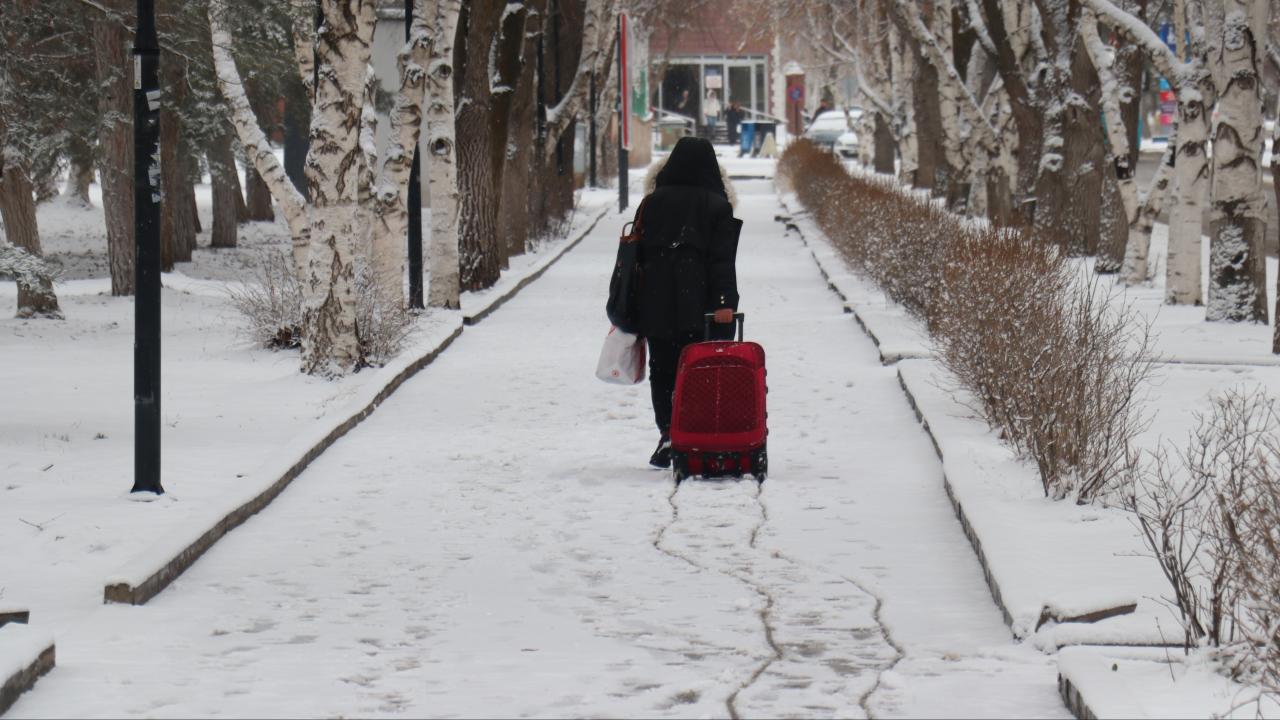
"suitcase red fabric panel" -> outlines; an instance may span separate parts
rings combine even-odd
[[[679,451],[724,452],[751,450],[764,444],[767,433],[765,352],[759,344],[751,342],[703,342],[689,345],[682,352],[678,365],[671,430],[672,450]]]

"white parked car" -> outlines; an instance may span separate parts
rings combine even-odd
[[[847,115],[844,110],[825,111],[816,116],[803,133],[804,137],[818,145],[846,157],[856,157],[858,150],[858,137],[850,126],[861,117],[862,112],[861,108],[850,108]]]

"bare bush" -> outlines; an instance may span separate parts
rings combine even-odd
[[[292,258],[278,251],[271,251],[263,254],[257,263],[250,265],[250,276],[244,284],[238,287],[232,286],[228,291],[231,301],[246,321],[248,332],[254,342],[267,349],[300,348],[303,323],[303,291],[297,278]]]
[[[1054,244],[1037,240],[1018,227],[995,228],[962,219],[926,200],[905,193],[889,178],[851,176],[831,154],[802,141],[791,144],[780,162],[779,172],[852,268],[872,278],[888,296],[928,323],[942,362],[977,399],[976,409],[1021,455],[1037,463],[1045,494],[1059,499],[1072,496],[1081,503],[1108,498],[1135,463],[1133,440],[1144,427],[1139,393],[1152,372],[1150,326],[1090,280],[1081,279]]]
[[[1160,566],[1174,594],[1165,600],[1179,613],[1186,647],[1224,647],[1241,642],[1235,657],[1262,659],[1255,651],[1270,652],[1272,673],[1277,669],[1275,653],[1264,648],[1275,636],[1279,597],[1269,591],[1280,588],[1280,513],[1280,420],[1275,403],[1260,390],[1231,389],[1213,398],[1210,414],[1200,416],[1184,450],[1172,452],[1164,448],[1155,451],[1136,478],[1129,501],[1144,541]],[[1267,662],[1236,662],[1234,667],[1267,666]]]
[[[300,348],[302,338],[303,290],[298,280],[292,259],[279,251],[264,254],[252,268],[250,279],[240,287],[233,287],[228,291],[233,304],[245,319],[249,334],[257,344],[270,349]],[[397,299],[384,297],[368,264],[362,262],[356,269],[356,314],[360,352],[358,367],[383,365],[402,349],[412,329],[413,316]]]
[[[356,280],[356,314],[359,333],[360,360],[359,367],[383,365],[400,352],[412,330],[413,316],[398,298],[388,298],[380,291],[378,282],[368,266],[357,269]]]

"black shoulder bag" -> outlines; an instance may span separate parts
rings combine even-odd
[[[647,197],[640,203],[633,221],[623,226],[615,265],[610,282],[606,311],[609,321],[622,331],[635,334],[637,327],[637,293],[641,280],[637,254],[643,233],[643,213]]]

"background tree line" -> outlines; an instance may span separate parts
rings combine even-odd
[[[1266,200],[1263,173],[1264,114],[1270,115],[1280,57],[1276,49],[1280,14],[1269,0],[794,0],[761,5],[793,33],[803,34],[812,50],[811,64],[854,75],[858,95],[850,101],[868,110],[858,121],[865,163],[945,199],[951,209],[989,218],[998,224],[1027,226],[1073,255],[1096,255],[1099,273],[1116,273],[1127,285],[1142,282],[1159,269],[1147,266],[1151,231],[1157,215],[1170,213],[1166,302],[1206,306],[1207,320],[1267,322],[1264,250]],[[1176,124],[1158,173],[1146,188],[1137,187],[1140,101],[1163,78],[1177,95]],[[1201,297],[1201,222],[1206,208],[1210,214],[1209,297]],[[1157,34],[1164,26],[1169,45]]]
[[[574,131],[589,109],[593,81],[599,99],[597,120],[607,124],[616,92],[616,19],[622,0],[414,0],[412,24],[398,56],[399,87],[382,89],[372,77],[370,48],[377,23],[397,19],[406,3],[363,0],[157,0],[157,21],[162,45],[161,155],[164,265],[190,260],[200,226],[193,188],[207,172],[213,190],[212,247],[235,247],[238,223],[283,215],[293,241],[293,264],[305,306],[301,332],[304,370],[328,374],[349,372],[364,363],[354,295],[372,287],[386,308],[403,308],[408,177],[417,146],[432,208],[428,306],[457,309],[460,292],[491,287],[512,258],[568,223],[574,206]],[[101,185],[113,295],[133,293],[132,33],[136,22],[133,0],[14,0],[0,10],[0,142],[4,146],[0,202],[7,239],[36,262],[41,254],[35,204],[59,194],[58,179],[66,176],[65,193],[88,203],[88,186],[96,178]],[[23,293],[20,313],[57,314],[56,299],[50,285]],[[391,127],[382,149],[373,140],[380,112]],[[642,12],[654,2],[635,2]]]

